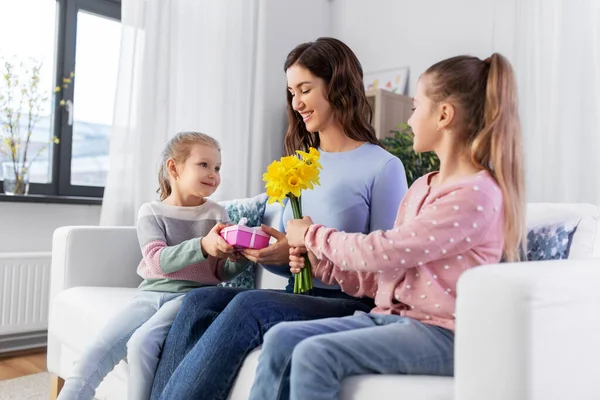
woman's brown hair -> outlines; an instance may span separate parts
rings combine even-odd
[[[314,75],[324,80],[328,89],[327,98],[347,137],[358,141],[367,142],[381,146],[370,123],[372,115],[372,109],[367,100],[364,88],[362,67],[357,57],[349,47],[338,39],[323,37],[313,42],[303,43],[294,48],[288,55],[284,65],[285,72],[293,65],[298,65],[307,69]],[[288,155],[294,154],[297,149],[307,151],[309,147],[319,148],[320,142],[319,133],[308,132],[300,114],[292,108],[292,96],[287,90],[287,105],[288,127],[285,139],[285,148]]]
[[[184,163],[190,155],[190,149],[192,145],[198,144],[210,146],[214,147],[220,151],[220,145],[217,140],[206,134],[198,132],[180,132],[170,139],[164,149],[161,156],[161,162],[158,174],[158,179],[159,187],[157,191],[160,196],[160,201],[164,200],[172,193],[172,189],[169,175],[167,169],[166,164],[169,159],[173,159],[177,163]]]
[[[427,85],[426,94],[434,102],[448,101],[464,111],[464,139],[470,151],[471,161],[480,168],[488,170],[500,186],[503,196],[505,223],[505,235],[504,258],[507,262],[521,260],[522,250],[526,249],[525,218],[525,192],[521,128],[518,111],[517,90],[513,70],[508,60],[497,52],[485,60],[467,56],[459,56],[444,60],[431,66],[425,73],[430,79]]]

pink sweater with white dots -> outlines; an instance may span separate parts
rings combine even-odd
[[[482,171],[457,183],[431,188],[429,182],[434,173],[422,177],[413,184],[401,203],[393,229],[388,231],[378,231],[367,234],[349,234],[319,225],[311,225],[306,236],[306,245],[319,259],[318,265],[313,265],[313,275],[327,284],[339,284],[344,292],[357,297],[367,296],[375,298],[376,308],[371,311],[375,313],[397,314],[452,330],[455,326],[456,285],[459,277],[465,270],[481,265],[500,262],[504,243],[504,218],[502,194],[494,178],[486,171]]]

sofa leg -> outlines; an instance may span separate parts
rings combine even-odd
[[[62,378],[56,375],[52,374],[51,377],[51,385],[50,396],[50,400],[56,400],[59,394],[62,389],[65,382]]]

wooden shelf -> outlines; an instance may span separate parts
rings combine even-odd
[[[379,139],[386,137],[392,136],[391,131],[397,129],[398,125],[407,122],[411,115],[412,103],[411,97],[379,89],[366,91],[367,98],[373,110],[373,118],[372,125],[375,129],[376,135]]]

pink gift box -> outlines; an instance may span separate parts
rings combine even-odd
[[[270,236],[262,231],[259,227],[249,227],[242,225],[232,225],[221,230],[221,236],[231,245],[239,249],[261,249],[267,247],[269,244]]]

